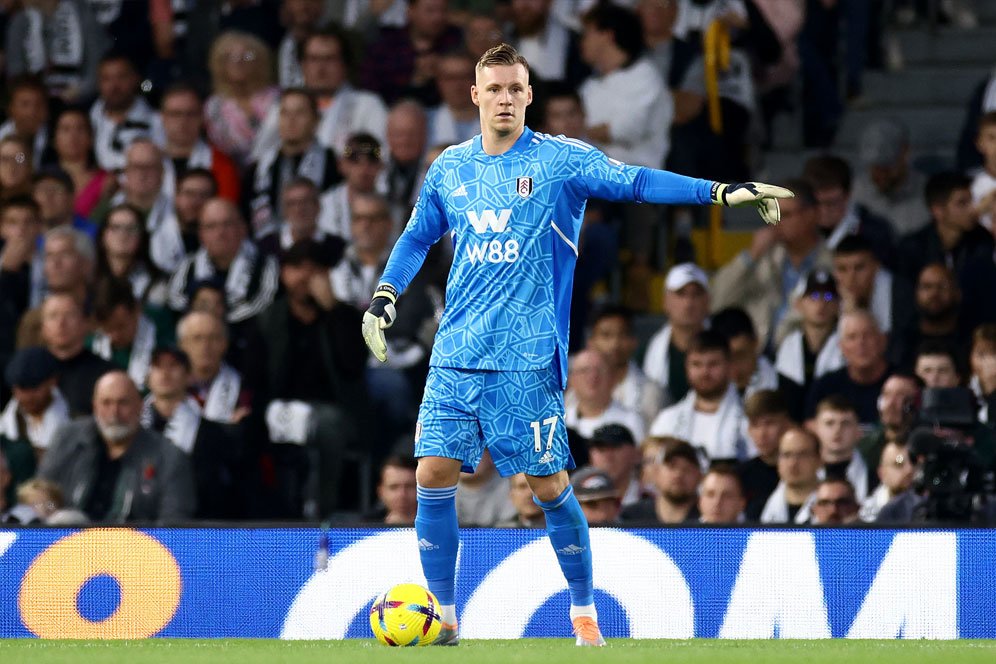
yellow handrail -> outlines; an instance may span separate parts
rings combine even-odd
[[[722,116],[719,91],[719,74],[730,67],[730,34],[725,24],[715,19],[708,27],[703,37],[705,84],[710,126],[713,132],[719,135],[722,131]],[[709,268],[719,268],[719,244],[722,227],[723,209],[719,206],[713,206],[710,211],[707,247],[707,260]]]

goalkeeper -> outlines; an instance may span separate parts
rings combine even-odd
[[[570,615],[578,645],[604,645],[593,600],[592,562],[587,523],[568,481],[567,470],[573,468],[564,420],[563,391],[566,384],[569,309],[580,228],[587,198],[667,204],[754,205],[768,224],[779,222],[778,199],[794,195],[786,189],[758,183],[725,184],[619,163],[582,141],[536,133],[524,126],[525,108],[533,101],[527,62],[511,46],[501,43],[480,58],[470,95],[480,111],[481,135],[443,151],[429,169],[407,226],[395,246],[362,324],[365,341],[379,361],[387,359],[384,332],[395,319],[395,301],[418,272],[431,245],[448,233],[453,233],[454,257],[446,288],[446,306],[435,341],[415,435],[418,510],[415,525],[423,570],[429,587],[441,604],[444,629],[435,643],[448,646],[459,642],[454,595],[459,533],[454,499],[461,470],[472,473],[486,446],[501,476],[524,473],[546,520],[547,532],[567,582],[571,601]]]

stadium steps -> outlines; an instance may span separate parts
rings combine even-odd
[[[985,24],[975,28],[965,29],[944,27],[933,31],[926,28],[902,30],[897,35],[907,66],[928,65],[941,63],[956,64],[981,64],[990,66],[994,65],[994,51],[993,47],[996,42],[996,26]]]

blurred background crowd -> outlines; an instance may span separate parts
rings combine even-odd
[[[161,522],[290,519],[411,524],[416,506],[412,438],[435,330],[442,313],[452,244],[444,237],[400,301],[384,366],[367,356],[359,321],[434,157],[480,132],[470,94],[477,57],[504,40],[527,56],[535,98],[526,122],[536,130],[587,140],[618,160],[719,181],[772,180],[795,191],[775,228],[730,211],[590,203],[582,233],[573,300],[566,418],[576,462],[574,488],[593,524],[982,521],[988,518],[996,445],[992,416],[996,384],[996,71],[996,6],[962,0],[2,0],[4,98],[0,142],[0,518],[11,523]],[[477,473],[462,478],[457,503],[462,525],[542,526],[523,477],[499,478],[486,455]]]

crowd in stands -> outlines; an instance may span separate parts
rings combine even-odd
[[[416,507],[412,441],[435,331],[443,311],[452,243],[440,241],[398,304],[385,365],[368,356],[359,323],[431,161],[449,146],[473,139],[480,125],[469,91],[480,54],[506,40],[529,59],[535,99],[526,122],[536,130],[588,141],[620,161],[721,181],[747,181],[762,167],[775,116],[798,103],[802,140],[813,155],[785,185],[797,195],[782,202],[780,224],[756,230],[749,248],[709,275],[682,244],[695,211],[590,202],[573,293],[566,421],[577,466],[571,482],[591,524],[911,522],[932,514],[921,484],[926,455],[910,444],[920,426],[971,451],[981,475],[994,468],[996,387],[996,74],[971,98],[956,165],[930,174],[915,169],[903,123],[886,120],[867,126],[853,163],[831,151],[844,112],[862,96],[863,69],[888,65],[882,23],[914,21],[922,3],[807,0],[11,0],[0,4],[6,112],[0,139],[0,521],[51,524],[320,519],[411,524]],[[538,527],[543,519],[523,477],[501,478],[486,454],[475,474],[462,477],[456,506],[462,525]],[[732,36],[730,66],[711,80],[702,37],[716,23]],[[662,298],[666,323],[644,339],[639,327],[655,298]],[[717,84],[723,130],[710,127],[709,91]],[[655,241],[666,221],[678,230],[669,252]],[[961,2],[946,18],[959,26],[974,19]],[[660,272],[663,293],[648,294],[646,272]]]

